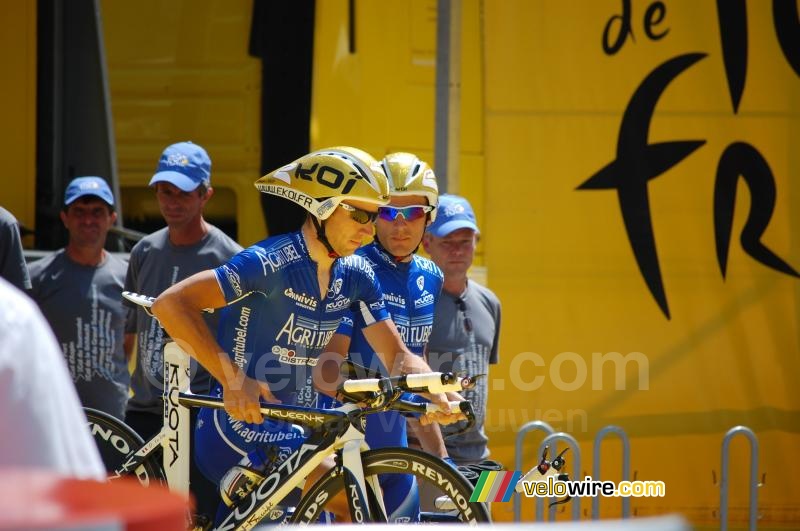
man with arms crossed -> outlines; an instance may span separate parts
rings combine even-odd
[[[127,268],[124,260],[104,250],[107,234],[117,218],[112,192],[105,180],[99,177],[90,176],[77,178],[70,182],[66,190],[63,209],[60,215],[69,235],[66,247],[31,264],[32,296],[49,322],[60,344],[79,397],[84,406],[103,411],[119,419],[124,419],[130,379],[126,355],[123,348],[126,313],[121,294]]]
[[[177,282],[205,269],[217,267],[243,248],[216,227],[204,220],[203,210],[215,192],[211,186],[211,161],[204,148],[191,142],[181,142],[168,146],[162,153],[156,171],[149,184],[155,191],[160,211],[168,226],[144,238],[132,248],[125,286],[126,291],[155,296]],[[131,350],[136,343],[136,363],[131,382],[133,394],[129,401],[125,421],[147,441],[163,427],[163,332],[157,321],[140,309],[134,308],[129,314],[126,329],[126,347]],[[208,515],[213,512],[218,504],[217,490],[193,467],[191,471],[192,491],[197,498],[198,512]],[[208,371],[193,362],[191,368],[191,391],[207,395],[212,385]],[[203,326],[216,332],[218,314],[206,314]],[[196,419],[196,410],[192,411],[192,425]]]
[[[500,302],[492,291],[468,278],[467,272],[472,263],[479,233],[473,209],[466,199],[455,195],[443,194],[440,199],[436,221],[428,227],[423,242],[425,250],[444,273],[444,284],[441,296],[436,305],[433,328],[428,347],[428,361],[435,370],[458,372],[463,371],[470,375],[488,374],[488,365],[497,363],[500,326]],[[464,391],[464,397],[472,402],[477,420],[470,431],[447,438],[449,427],[443,427],[448,453],[458,465],[475,465],[489,458],[488,439],[484,430],[487,396],[488,378],[480,378],[475,389]]]

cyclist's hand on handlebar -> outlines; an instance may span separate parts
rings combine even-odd
[[[260,399],[262,398],[269,402],[281,402],[274,397],[266,383],[245,376],[241,386],[231,386],[224,389],[223,397],[226,411],[232,418],[249,423],[253,423],[258,424],[263,422],[263,416],[260,410],[261,406]]]
[[[438,411],[429,412],[419,418],[421,425],[425,426],[433,423],[437,423],[445,425],[455,423],[466,419],[465,414],[458,409],[451,407],[449,400],[454,400],[459,401],[463,399],[459,394],[450,392],[446,394],[442,393],[433,393],[429,395],[431,402],[438,407]]]

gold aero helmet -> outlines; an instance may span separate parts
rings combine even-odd
[[[435,220],[438,201],[438,188],[435,174],[428,164],[420,159],[414,154],[402,152],[387,154],[381,163],[388,180],[390,196],[397,196],[420,195],[426,197],[430,206],[435,207],[430,214],[431,221]]]
[[[387,180],[380,163],[367,153],[359,149],[345,146],[322,149],[312,152],[262,177],[254,183],[259,191],[287,199],[299,205],[321,220],[326,220],[343,200],[357,200],[382,206],[389,202],[389,192]]]

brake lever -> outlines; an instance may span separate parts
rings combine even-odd
[[[444,439],[460,435],[469,431],[475,426],[476,418],[473,406],[471,402],[466,400],[459,403],[459,408],[466,418],[465,422],[464,427],[460,428],[455,431],[446,434],[442,433]]]
[[[480,379],[487,376],[486,374],[480,374],[472,376],[469,376],[464,373],[460,373],[457,375],[461,380],[462,390],[473,390],[477,385]]]

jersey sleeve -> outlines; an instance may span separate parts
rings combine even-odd
[[[350,308],[353,313],[354,326],[365,328],[380,321],[389,319],[389,314],[386,309],[380,284],[372,268],[366,261],[362,260],[352,271],[357,289],[356,297]]]
[[[351,337],[354,329],[354,322],[352,316],[344,316],[341,320],[338,327],[334,333],[339,334],[346,336]]]
[[[272,274],[271,270],[263,265],[264,261],[259,257],[259,252],[264,250],[257,247],[250,247],[237,254],[224,264],[213,270],[227,303],[230,303],[250,293],[258,291],[268,294],[269,280]]]

